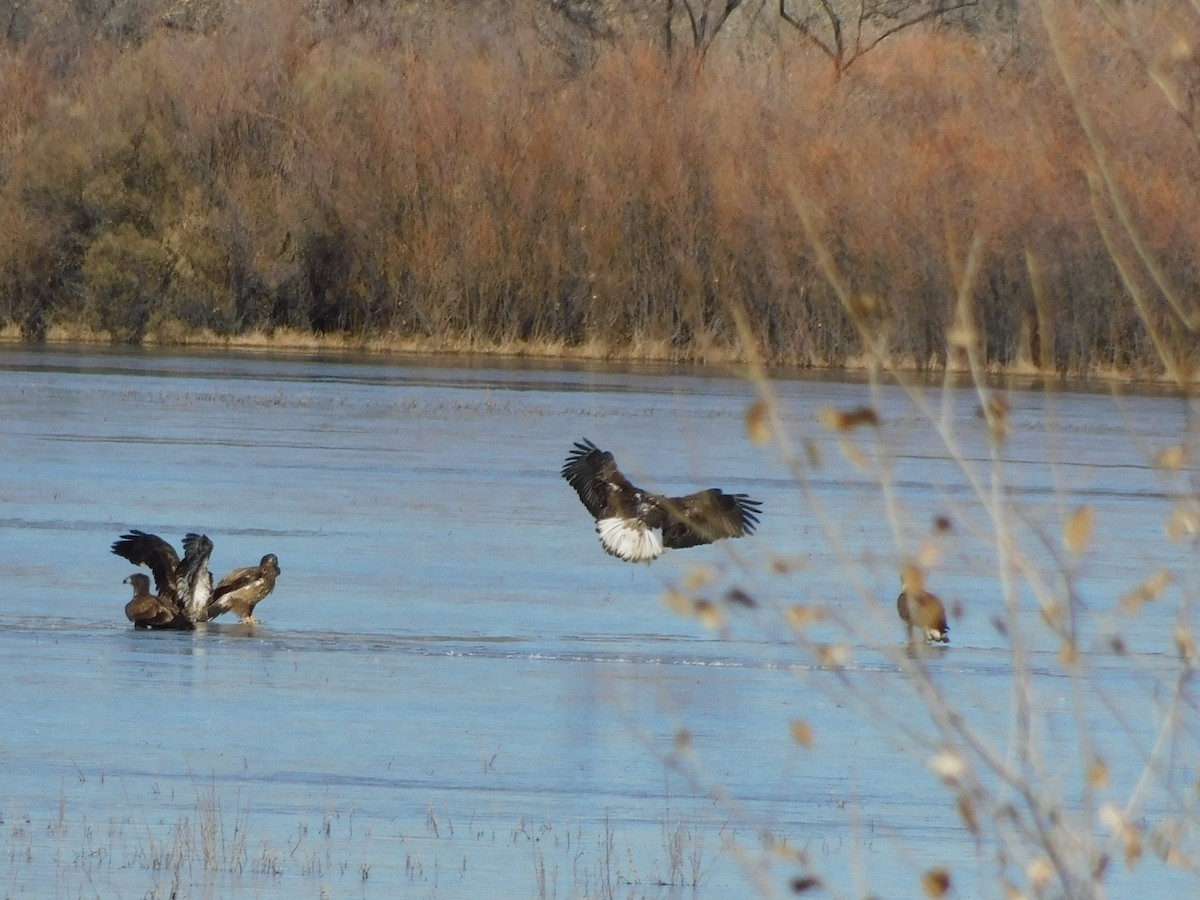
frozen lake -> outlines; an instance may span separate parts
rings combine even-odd
[[[1196,853],[1197,714],[1175,630],[1192,627],[1200,577],[1189,515],[1197,493],[1192,471],[1155,468],[1155,457],[1180,442],[1197,455],[1186,402],[1163,396],[1009,390],[1011,432],[993,460],[974,391],[936,388],[922,394],[961,457],[955,461],[912,397],[899,388],[818,379],[776,381],[779,415],[797,456],[747,439],[746,416],[758,393],[748,380],[665,369],[627,370],[343,358],[0,348],[0,679],[6,686],[0,747],[4,896],[734,897],[791,895],[796,878],[821,878],[833,896],[918,897],[924,872],[946,869],[959,897],[1001,897],[1003,877],[1028,890],[1041,869],[1025,838],[996,839],[1005,802],[1089,836],[1081,855],[1109,853],[1111,895],[1195,896],[1196,870],[1160,861],[1165,845]],[[673,494],[715,485],[763,500],[762,526],[752,538],[667,554],[648,567],[605,556],[586,511],[557,473],[573,442],[585,436],[612,451],[634,482]],[[108,548],[129,527],[155,532],[176,544],[193,529],[212,537],[215,576],[275,552],[283,571],[254,628],[221,619],[204,633],[136,633],[122,616],[132,567]],[[928,765],[950,742],[926,701],[938,690],[1007,768],[1039,785],[1033,801],[992,773],[981,775],[980,838],[970,832],[961,799]],[[900,561],[921,552],[952,612],[950,647],[910,659],[895,610]],[[1081,663],[1066,664],[1044,604],[1068,583]],[[819,410],[873,404],[884,424],[840,436],[819,424]],[[1000,565],[991,498],[1018,536],[1019,565]],[[713,600],[713,616],[684,616],[664,600],[679,587]],[[1127,867],[1128,833],[1113,835],[1109,802],[1145,837],[1144,857]],[[1079,552],[1063,550],[1063,528],[1086,505],[1093,525]],[[1118,604],[1158,570],[1163,590],[1132,615]],[[756,606],[720,601],[736,585]],[[826,617],[811,628],[791,627],[816,608]]]

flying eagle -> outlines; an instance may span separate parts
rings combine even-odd
[[[254,607],[274,590],[276,579],[281,572],[276,554],[268,554],[262,557],[259,566],[239,568],[232,571],[223,578],[213,591],[207,610],[208,618],[214,618],[226,612],[234,612],[243,624],[257,624],[253,616]]]
[[[943,603],[937,596],[924,588],[920,573],[907,568],[901,576],[902,591],[897,599],[897,612],[906,626],[909,643],[912,643],[914,629],[921,629],[928,642],[949,643],[949,628]]]
[[[685,548],[755,533],[762,503],[744,494],[728,494],[714,488],[679,497],[669,497],[645,491],[635,486],[619,471],[611,452],[602,451],[587,438],[575,443],[562,468],[561,475],[569,483],[596,521],[596,530],[605,551],[628,562],[651,562],[669,548]]]
[[[188,533],[183,540],[184,556],[182,561],[173,547],[159,536],[134,529],[112,544],[112,552],[136,565],[146,565],[151,569],[157,594],[155,598],[163,609],[175,615],[161,623],[155,620],[163,617],[150,613],[134,623],[144,627],[192,628],[196,624],[207,620],[206,610],[212,591],[212,577],[207,567],[214,546],[205,534]],[[135,595],[126,609],[128,617],[131,604],[135,611],[152,609],[144,598],[150,596],[148,579],[139,573],[126,580],[134,585]]]

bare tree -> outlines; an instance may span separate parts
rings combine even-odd
[[[594,0],[551,0],[550,7],[572,24],[593,37],[602,38],[611,37],[611,28],[605,23],[603,15],[603,4]]]
[[[552,49],[571,72],[578,73],[594,63],[599,47],[616,36],[604,0],[538,0],[528,5],[533,25],[548,47]]]
[[[666,0],[666,10],[665,27],[668,52],[673,52],[673,25],[677,14],[681,11],[686,16],[690,30],[692,51],[702,60],[709,48],[732,14],[743,5],[743,0]]]
[[[813,45],[830,59],[839,77],[855,62],[887,38],[910,27],[980,4],[982,0],[779,0],[779,13],[782,20],[789,25],[807,42]]]

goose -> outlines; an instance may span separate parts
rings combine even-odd
[[[596,522],[596,532],[605,551],[624,561],[650,563],[669,548],[686,548],[753,534],[759,522],[761,503],[745,494],[728,494],[719,489],[713,488],[678,497],[670,497],[646,491],[632,484],[620,471],[611,452],[601,450],[592,442],[586,438],[575,443],[562,468],[561,475],[575,491]]]

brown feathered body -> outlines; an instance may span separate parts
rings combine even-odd
[[[180,559],[174,548],[156,534],[150,534],[134,528],[113,543],[113,553],[135,565],[149,566],[154,582],[156,598],[163,608],[175,614],[167,623],[157,623],[158,616],[150,614],[134,624],[147,628],[191,628],[209,619],[205,612],[212,590],[212,576],[209,571],[209,559],[212,555],[212,542],[206,535],[190,532],[184,536],[184,558]],[[150,594],[149,581],[145,582],[145,594]],[[139,589],[134,583],[134,593]]]
[[[150,592],[150,579],[146,574],[136,573],[127,577],[123,582],[132,585],[133,593],[132,599],[125,605],[125,614],[134,627],[147,629],[162,628],[190,629],[192,625],[173,604],[167,602]]]
[[[630,562],[650,562],[669,548],[686,548],[753,534],[759,522],[761,503],[745,494],[729,494],[713,488],[678,497],[669,497],[643,490],[630,482],[619,470],[612,453],[601,450],[590,440],[575,443],[562,468],[561,475],[571,486],[596,521],[596,529],[603,547],[609,554]]]
[[[928,642],[949,643],[949,629],[944,605],[936,595],[924,589],[904,589],[897,598],[897,610],[906,627],[910,643],[915,629],[920,629]]]
[[[126,614],[137,627],[190,628],[207,619],[205,612],[212,589],[212,578],[207,566],[214,546],[205,534],[188,533],[183,540],[184,554],[182,560],[170,544],[157,535],[133,529],[112,544],[112,552],[134,564],[148,566],[153,576],[156,595],[150,595],[148,579],[143,575],[130,576],[126,581],[134,585],[135,596],[126,607]],[[146,596],[153,596],[158,604],[158,613],[154,612]],[[138,616],[136,620],[130,615],[130,605]]]
[[[273,554],[263,556],[258,566],[239,568],[230,572],[215,586],[207,611],[208,618],[214,618],[226,612],[234,612],[243,623],[252,624],[257,621],[253,616],[254,607],[273,591],[280,570],[277,557]]]

